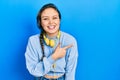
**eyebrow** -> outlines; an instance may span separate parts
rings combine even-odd
[[[43,16],[40,18],[49,17],[47,16]]]
[[[48,17],[50,16],[43,16],[40,18]],[[60,17],[58,15],[55,15],[51,17],[55,17],[57,16]]]

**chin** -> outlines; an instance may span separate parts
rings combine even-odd
[[[57,32],[58,31],[54,31],[50,30],[52,31],[48,31],[48,33],[53,34]]]
[[[48,33],[53,34],[57,32],[52,32],[52,31]]]

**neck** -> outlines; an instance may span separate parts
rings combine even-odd
[[[55,32],[57,33],[46,33],[49,38],[53,38],[57,36],[59,31]]]

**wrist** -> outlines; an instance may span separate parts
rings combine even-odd
[[[57,57],[55,53],[53,53],[52,57],[51,55],[52,59],[57,60]]]

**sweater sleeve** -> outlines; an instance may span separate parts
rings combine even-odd
[[[75,73],[77,62],[78,55],[77,44],[75,40],[73,47],[70,47],[72,48],[68,50],[69,55],[68,56],[66,67],[66,69],[65,80],[75,80]]]
[[[32,38],[29,38],[28,44],[26,49],[25,56],[26,62],[26,66],[31,75],[36,76],[34,77],[38,77],[43,76],[49,72],[51,68],[53,63],[54,63],[54,61],[51,56],[47,57],[44,57],[42,62],[39,58],[39,55],[37,49],[36,50],[37,45],[38,45],[40,44],[35,44],[35,42],[36,40]],[[42,56],[42,53],[41,54]]]

